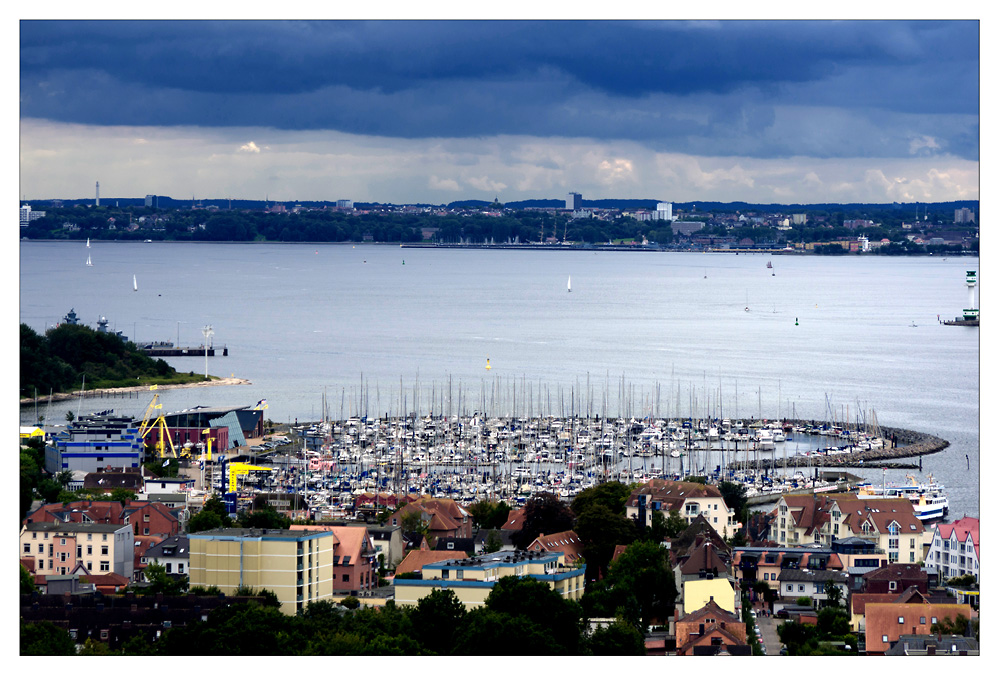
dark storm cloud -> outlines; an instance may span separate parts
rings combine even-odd
[[[455,22],[25,22],[21,24],[21,116],[90,124],[236,126],[331,130],[397,137],[466,137],[511,134],[633,140],[671,152],[742,153],[753,156],[789,156],[806,149],[813,156],[907,156],[913,134],[927,134],[939,151],[977,159],[979,51],[977,22]],[[807,110],[808,119],[782,126],[790,111]]]

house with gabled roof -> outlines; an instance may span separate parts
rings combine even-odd
[[[512,509],[509,513],[505,522],[501,527],[501,529],[511,531],[520,531],[523,527],[525,512],[525,508]]]
[[[563,552],[565,565],[574,565],[583,561],[583,545],[577,534],[572,530],[568,530],[550,535],[540,534],[525,550],[532,551]]]
[[[334,594],[347,592],[367,591],[378,587],[377,572],[378,568],[377,557],[378,552],[366,527],[361,527],[330,525],[291,525],[290,530],[294,532],[301,531],[319,531],[332,533],[332,563],[328,571],[332,580],[331,588]],[[325,576],[327,572],[323,571],[320,576]]]
[[[774,533],[781,546],[819,545],[829,547],[837,538],[860,537],[876,542],[879,548],[887,552],[888,562],[905,562],[918,563],[922,561],[922,544],[926,528],[916,516],[911,503],[906,499],[888,499],[864,497],[848,493],[826,493],[809,495],[783,495],[778,499]]]
[[[884,654],[904,635],[929,635],[933,631],[933,627],[947,619],[953,622],[959,615],[970,621],[974,613],[970,605],[954,603],[931,603],[927,597],[914,588],[909,588],[890,602],[866,602],[864,609],[864,631],[867,654]]]
[[[632,492],[625,505],[627,516],[638,523],[640,527],[651,527],[653,513],[658,511],[666,515],[671,511],[677,511],[689,524],[700,515],[723,537],[733,536],[741,527],[741,523],[737,522],[735,511],[727,506],[720,491],[716,486],[686,481],[676,481],[661,479],[652,479]]]
[[[727,648],[734,646],[747,647],[745,623],[740,620],[737,614],[720,606],[714,600],[710,600],[700,608],[676,620],[674,626],[678,656],[693,655],[695,647],[712,646],[717,649],[723,645]],[[751,653],[751,649],[745,652],[738,651],[728,653]]]
[[[925,561],[926,566],[937,570],[940,580],[972,574],[976,580],[980,580],[979,564],[980,560],[979,543],[980,519],[966,516],[952,523],[939,523],[934,530]]]
[[[472,518],[469,512],[451,499],[441,499],[425,497],[406,504],[390,516],[388,523],[394,526],[403,524],[403,519],[408,515],[414,513],[419,514],[420,520],[426,528],[427,536],[432,539],[440,537],[451,537],[472,538]]]

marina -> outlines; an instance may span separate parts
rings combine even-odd
[[[301,425],[270,442],[237,448],[218,462],[202,462],[190,476],[204,480],[197,488],[227,494],[232,502],[249,503],[257,493],[282,494],[297,501],[306,515],[320,519],[353,516],[357,499],[363,495],[394,505],[403,496],[449,498],[466,505],[479,500],[503,500],[512,505],[522,505],[534,494],[551,493],[568,502],[583,490],[605,482],[640,483],[655,479],[686,480],[699,475],[711,483],[727,481],[743,485],[753,506],[775,502],[780,495],[854,489],[861,485],[872,494],[870,484],[843,471],[826,471],[828,457],[843,452],[872,461],[884,449],[915,452],[927,451],[934,438],[897,429],[888,437],[875,436],[868,430],[797,420],[625,418],[491,417],[476,412],[469,416],[437,415],[374,418],[358,417]],[[911,444],[898,448],[892,438],[900,434]],[[935,485],[939,497],[944,489]]]

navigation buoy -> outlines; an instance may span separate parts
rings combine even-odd
[[[486,370],[491,370],[490,360],[491,359],[487,358]]]
[[[799,326],[798,319],[796,316],[795,323],[796,327],[798,324]]]

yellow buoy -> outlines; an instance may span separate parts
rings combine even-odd
[[[490,360],[491,359],[487,358],[486,370],[490,370],[491,369]]]

